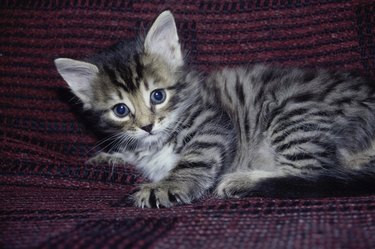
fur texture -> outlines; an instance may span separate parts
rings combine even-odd
[[[286,197],[307,196],[323,196],[337,193],[348,194],[375,192],[375,178],[373,162],[375,158],[374,140],[375,134],[375,86],[359,77],[346,73],[332,73],[322,70],[280,69],[261,65],[221,70],[204,77],[188,68],[184,63],[173,15],[166,10],[157,18],[144,39],[131,42],[125,41],[101,53],[82,61],[61,58],[55,60],[56,67],[73,92],[82,102],[84,108],[96,119],[95,124],[113,140],[109,151],[101,153],[90,159],[89,163],[111,162],[116,163],[129,163],[134,165],[152,182],[140,186],[139,190],[134,196],[135,205],[141,207],[170,207],[178,203],[189,203],[213,188],[219,197],[228,198],[257,195]]]

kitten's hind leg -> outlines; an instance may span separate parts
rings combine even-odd
[[[257,184],[262,181],[267,180],[272,180],[272,178],[278,178],[284,175],[282,172],[267,171],[259,170],[253,170],[251,171],[243,171],[231,173],[227,174],[223,176],[216,189],[216,194],[221,198],[239,198],[247,196],[256,194]],[[260,192],[259,195],[263,195]]]

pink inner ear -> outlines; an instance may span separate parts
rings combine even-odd
[[[57,69],[59,73],[69,86],[72,91],[83,103],[86,109],[90,107],[90,99],[92,96],[92,84],[96,78],[99,72],[98,68],[94,65],[86,62],[65,58],[60,58],[55,60],[55,64]]]
[[[179,40],[175,23],[173,16],[169,11],[165,11],[156,19],[149,31],[146,37],[145,42],[145,48],[149,53],[158,55],[172,67],[177,67],[183,65],[182,53],[180,47]]]

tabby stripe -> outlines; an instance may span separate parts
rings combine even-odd
[[[199,131],[197,130],[196,130],[192,132],[187,134],[183,139],[183,141],[181,145],[180,144],[179,149],[176,150],[178,154],[179,153],[181,152],[181,151],[185,146],[185,145],[189,143],[196,134]]]
[[[263,101],[264,92],[265,84],[263,84],[258,91],[257,94],[254,99],[253,104],[254,106],[258,105],[258,104],[262,99]]]
[[[207,161],[196,161],[192,162],[186,161],[182,161],[176,166],[175,170],[182,169],[199,168],[207,168],[205,169],[211,168],[214,164],[206,162]]]
[[[183,125],[186,127],[184,128],[189,127],[190,127],[197,117],[202,114],[203,109],[200,105],[196,105],[195,109],[192,113],[191,111],[190,114],[185,120],[183,123]]]
[[[329,160],[332,155],[332,153],[331,152],[327,152],[323,151],[325,152],[316,152],[312,154],[310,153],[301,152],[297,153],[289,154],[282,154],[285,158],[291,161],[295,161],[310,160],[312,159],[317,161],[322,165],[326,165],[327,163],[322,161],[325,159],[327,159]]]
[[[312,112],[307,112],[306,115],[304,115],[298,118],[299,119],[294,119],[294,120],[289,117],[286,118],[286,120],[280,118],[274,128],[274,133],[276,133],[280,131],[281,130],[285,129],[284,126],[288,127],[291,125],[292,125],[297,122],[301,122],[305,120],[309,117],[329,117],[334,116],[338,114],[337,111],[328,111],[312,110]],[[325,119],[316,119],[313,121],[320,122],[327,124],[331,123],[333,122]],[[291,121],[290,122],[286,122],[287,121]],[[281,122],[284,121],[286,121],[285,122]]]
[[[135,77],[134,81],[135,79],[135,82],[136,88],[139,89],[140,87],[140,79],[137,75],[137,77]],[[148,90],[147,88],[146,90]]]
[[[330,144],[319,141],[317,141],[313,138],[309,137],[304,137],[306,138],[300,138],[290,141],[287,142],[287,143],[277,146],[275,149],[276,152],[281,152],[286,150],[293,146],[307,143],[311,143],[320,147],[323,149],[328,150],[326,149],[331,149],[332,146]]]
[[[109,76],[110,80],[110,82],[116,86],[121,88],[125,90],[127,92],[129,92],[127,86],[123,84],[118,81],[116,76],[115,72],[108,67],[109,66],[104,65],[103,68],[103,69],[108,76]]]
[[[124,69],[126,70],[119,72],[121,77],[125,82],[126,85],[129,90],[127,91],[131,93],[134,92],[138,89],[136,85],[133,80],[133,72],[130,68],[126,67]]]
[[[302,93],[295,95],[285,100],[289,102],[298,103],[307,102],[315,99],[315,95],[311,93]]]
[[[309,132],[314,131],[329,131],[330,129],[325,127],[321,127],[319,124],[311,123],[306,123],[308,124],[303,124],[295,126],[287,130],[282,134],[273,138],[272,142],[275,144],[279,143],[285,140],[288,136],[297,131],[301,131],[301,133]]]
[[[348,104],[352,103],[353,99],[353,97],[344,97],[342,98],[334,101],[335,106],[336,105],[340,105],[339,106],[344,104]]]
[[[265,130],[269,130],[269,129],[271,125],[275,119],[276,118],[283,112],[283,108],[279,107],[273,110],[267,115],[266,119],[266,123]],[[259,116],[260,116],[262,112],[261,110],[258,112]],[[258,118],[257,121],[258,123]]]
[[[142,75],[143,70],[143,66],[140,61],[140,57],[138,53],[134,55],[134,60],[136,64],[136,72],[137,76],[136,79],[137,88],[141,87],[140,86],[140,82],[139,79],[143,78],[143,73]],[[146,90],[148,90],[148,87],[147,88],[145,83]],[[146,85],[148,86],[148,84]]]
[[[242,106],[243,106],[245,102],[245,98],[243,90],[243,87],[238,75],[237,73],[236,78],[236,83],[235,87],[237,96],[239,99]]]
[[[315,170],[324,170],[325,168],[326,167],[321,167],[324,165],[319,166],[311,164],[306,164],[308,165],[305,165],[301,168],[304,169],[317,171]]]
[[[233,101],[230,93],[229,92],[228,87],[228,83],[226,79],[227,78],[224,78],[225,82],[224,83],[224,88],[223,90],[226,97],[232,105]]]
[[[300,118],[295,120],[291,120],[290,122],[279,123],[273,130],[272,135],[274,135],[288,128],[293,126],[293,125],[302,123],[302,122],[306,121],[306,119],[310,118],[316,115],[310,114],[308,114],[308,118],[304,116]],[[324,119],[318,117],[318,119],[312,119],[309,121],[314,122],[321,124],[328,124],[326,125],[332,124],[332,120],[328,120]]]
[[[312,139],[308,137],[306,138],[300,139],[289,141],[287,143],[277,146],[275,149],[276,152],[281,152],[286,150],[295,145],[299,145],[307,143],[312,141]]]
[[[200,130],[207,124],[212,122],[212,119],[214,119],[220,114],[216,113],[212,113],[211,111],[207,111],[203,113],[202,112],[201,116],[196,117],[192,122],[193,122],[190,127],[187,128],[190,130]]]
[[[247,140],[248,142],[251,138],[250,129],[249,111],[245,110],[244,125],[245,123],[245,132]]]
[[[317,72],[315,71],[307,71],[303,73],[302,80],[303,83],[308,83],[315,79],[317,76]]]
[[[304,107],[297,109],[293,109],[293,110],[282,113],[282,116],[277,119],[277,123],[281,123],[290,120],[291,117],[298,116],[305,114],[311,110],[311,109]],[[282,112],[282,107],[281,110],[278,112]]]
[[[177,86],[175,85],[167,87],[164,89],[171,90],[176,90]],[[175,83],[178,84],[180,83]]]
[[[309,109],[311,108],[301,107],[299,109],[295,109],[287,112],[283,112],[285,107],[288,103],[287,99],[286,101],[284,101],[275,109],[271,112],[267,120],[267,122],[266,129],[270,129],[269,128],[275,119],[276,118],[281,114],[283,115],[277,119],[277,123],[280,123],[286,120],[288,120],[293,116],[301,115],[311,110]]]
[[[115,88],[115,90],[119,99],[123,99],[124,98],[121,91],[117,88]]]
[[[123,89],[127,92],[133,92],[135,89],[134,85],[131,78],[132,76],[131,70],[127,69],[127,73],[125,75],[119,72],[120,75],[119,76],[124,80],[125,84],[118,81],[117,79],[116,72],[111,69],[107,66],[103,66],[103,68],[106,73],[109,77],[112,84]]]
[[[300,169],[301,168],[300,165],[286,162],[280,162],[282,168],[282,166],[289,166],[295,169]]]
[[[313,120],[315,119],[309,119],[308,117],[304,116],[302,116],[302,117],[292,121],[288,122],[281,123],[277,129],[273,129],[272,134],[272,135],[276,135],[281,132],[289,132],[288,128],[289,129],[295,127],[301,127],[306,126],[306,128],[311,127],[315,127],[313,128],[319,129],[319,124],[320,126],[321,124],[322,128],[327,128],[327,126],[322,126],[323,125],[328,125],[332,124],[332,121],[326,120],[325,120],[321,122],[318,121],[322,119]],[[306,129],[306,131],[311,131],[311,129]]]
[[[215,126],[211,129],[204,132],[205,135],[221,136],[223,137],[227,135],[228,133],[228,128],[229,130],[231,126],[228,119],[220,119],[220,122],[223,122],[223,126]],[[225,125],[224,121],[228,122],[228,126],[224,126]]]
[[[338,76],[335,81],[332,82],[329,86],[325,87],[324,91],[320,97],[319,96],[319,100],[323,101],[324,100],[333,92],[335,92],[337,91],[336,87],[343,83],[344,81],[341,76]]]
[[[190,151],[202,150],[207,149],[216,149],[218,150],[218,154],[223,155],[226,153],[227,149],[223,143],[213,142],[204,142],[196,141],[189,145],[187,146],[186,151],[188,153]],[[216,155],[209,154],[208,156],[206,153],[206,157],[211,157]]]
[[[308,160],[312,160],[310,159],[316,160],[316,158],[310,154],[301,152],[300,153],[292,154],[287,154],[283,155],[285,158],[291,161],[295,161]]]
[[[360,89],[363,87],[363,82],[357,82],[357,84],[352,84],[354,85],[349,86],[348,90],[355,91],[353,92],[358,92],[364,89]]]
[[[216,142],[206,142],[198,141],[194,141],[189,147],[201,149],[214,148],[222,148],[224,147],[223,144]]]
[[[211,94],[215,96],[215,99],[221,99],[220,96],[221,96],[219,91],[220,90],[216,88],[218,87],[214,87],[212,86],[218,85],[217,82],[217,80],[215,79],[210,78],[206,84],[202,84],[202,89],[203,87],[204,92],[209,93],[213,93]]]
[[[265,89],[271,82],[271,77],[273,80],[274,78],[273,73],[272,76],[265,77],[270,79],[270,80],[266,81],[260,80],[262,82],[259,89],[258,90],[253,102],[253,105],[256,105],[260,103],[258,102],[263,102],[264,96],[266,93]],[[268,72],[269,70],[265,71]],[[270,73],[267,74],[270,75]],[[257,81],[256,79],[255,81]],[[263,78],[263,75],[262,76]]]
[[[186,81],[180,82],[180,81],[178,82],[173,86],[168,87],[167,89],[170,90],[175,90],[176,92],[180,92],[184,90],[187,91],[185,90],[189,88],[188,87],[189,83],[185,82]]]
[[[260,130],[260,128],[258,127],[260,120],[260,116],[262,112],[263,114],[262,110],[258,110],[258,111],[255,117],[255,127],[254,125],[255,129]]]
[[[372,107],[368,105],[372,102],[374,102],[375,104],[375,99],[374,99],[371,101],[370,99],[368,103],[362,102],[361,102],[358,104],[365,108],[369,110],[367,111],[372,111]]]
[[[280,80],[284,74],[283,71],[276,69],[266,68],[261,75],[261,82],[263,82],[263,84],[267,84],[271,82],[275,79],[276,79]]]
[[[290,136],[294,134],[295,132],[300,131],[300,132],[298,135],[302,136],[307,135],[308,138],[312,139],[316,139],[317,137],[318,136],[322,134],[312,134],[309,132],[313,132],[318,130],[313,130],[307,131],[309,130],[302,130],[305,128],[301,127],[296,127],[298,128],[292,129],[291,128],[290,132],[286,132],[272,140],[272,144],[275,145],[276,145],[284,141]],[[327,132],[331,130],[327,128],[326,128],[319,128],[319,131],[322,131]]]
[[[181,106],[177,104],[181,102],[182,102],[181,99],[182,98],[178,95],[177,94],[173,95],[169,102],[169,106],[173,107],[169,110],[172,110],[170,111],[178,109]]]
[[[185,135],[184,135],[182,144],[179,146],[181,146],[180,150],[181,149],[187,144],[194,138],[195,138],[196,134],[202,130],[194,128],[196,129],[191,128],[187,134]],[[212,135],[216,137],[218,136],[221,138],[226,135],[226,130],[220,129],[222,130],[217,129],[220,127],[215,127],[215,130],[210,130],[206,132],[204,132],[204,135]],[[209,119],[208,119],[202,123],[198,125],[201,126],[210,121]],[[187,129],[186,127],[185,129]]]
[[[242,122],[240,121],[240,117],[242,116],[238,115],[237,114],[236,123],[237,127],[238,131],[237,131],[239,135],[238,134],[239,142],[240,143],[242,143],[242,133],[241,135],[242,131]]]

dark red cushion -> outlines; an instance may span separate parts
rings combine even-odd
[[[65,0],[27,1],[5,0],[0,2],[0,236],[0,248],[74,248],[95,248],[259,248],[375,248],[375,196],[316,199],[273,199],[249,198],[238,200],[218,200],[210,196],[193,204],[170,209],[144,210],[133,207],[128,197],[143,180],[130,166],[84,166],[84,161],[98,150],[97,142],[80,116],[79,107],[71,97],[65,84],[56,71],[52,60],[58,57],[81,58],[119,41],[145,31],[160,12],[168,8],[174,13],[183,45],[188,54],[189,63],[203,70],[226,66],[242,65],[248,63],[272,63],[287,66],[318,67],[343,70],[355,70],[375,78],[375,1],[355,1],[333,0],[315,1],[293,0],[222,1],[113,1]]]

